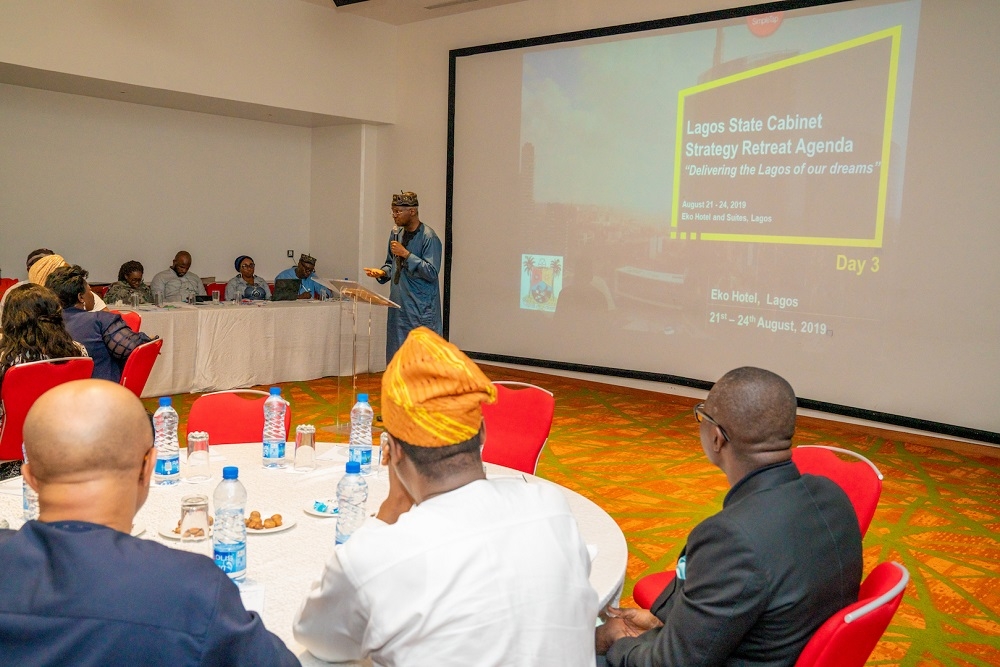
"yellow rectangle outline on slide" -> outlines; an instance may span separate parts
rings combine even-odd
[[[889,75],[885,111],[883,142],[878,193],[875,234],[873,238],[855,238],[776,236],[747,234],[703,233],[696,235],[699,239],[713,241],[764,242],[784,244],[858,247],[882,247],[893,116],[896,90],[901,26],[896,26],[804,54],[732,75],[679,91],[677,117],[677,147],[675,156],[672,218],[671,227],[678,228],[684,114],[684,100],[690,95],[823,57],[835,53],[888,38],[892,39],[889,68]]]

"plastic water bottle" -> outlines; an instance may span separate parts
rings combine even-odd
[[[159,406],[153,417],[155,437],[154,444],[157,454],[154,478],[157,485],[162,486],[174,485],[178,483],[180,475],[178,440],[178,416],[172,405],[171,397],[167,396],[159,398]]]
[[[368,490],[367,483],[360,474],[360,469],[357,461],[348,461],[346,465],[346,473],[337,485],[338,515],[336,529],[336,544],[341,544],[347,541],[354,532],[361,526],[365,519]]]
[[[371,474],[372,448],[372,424],[374,413],[368,402],[368,394],[358,394],[358,399],[351,411],[351,423],[348,460],[358,462],[360,467],[360,474],[365,475]]]
[[[213,530],[213,556],[216,563],[233,581],[242,582],[246,576],[247,564],[245,510],[247,499],[246,489],[238,479],[238,467],[226,465],[223,469],[223,479],[216,488],[213,498],[215,510]]]
[[[264,407],[263,454],[262,462],[265,468],[282,468],[286,467],[285,451],[286,447],[285,417],[287,405],[281,395],[281,387],[270,387],[270,395],[265,402]]]
[[[23,516],[25,521],[38,519],[40,510],[39,509],[38,494],[28,484],[22,475]],[[26,451],[22,443],[22,451],[24,459],[24,463],[28,462]]]

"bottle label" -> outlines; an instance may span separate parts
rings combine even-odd
[[[155,471],[155,475],[162,476],[169,476],[179,474],[180,467],[179,464],[179,456],[174,458],[164,459],[158,458],[156,462]]]
[[[281,441],[282,442],[267,442],[263,443],[263,454],[264,458],[275,459],[283,459],[285,456],[285,442]]]
[[[370,467],[372,459],[372,447],[349,447],[349,461],[355,461],[359,463],[362,468]]]
[[[237,576],[242,574],[246,571],[247,561],[246,542],[231,544],[219,544],[215,545],[213,550],[215,563],[225,573],[231,577]]]

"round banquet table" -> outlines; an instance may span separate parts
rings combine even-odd
[[[182,544],[161,534],[177,525],[182,496],[198,493],[208,495],[211,512],[212,494],[221,477],[222,466],[239,466],[239,477],[248,492],[247,513],[258,509],[265,518],[278,512],[289,529],[268,534],[248,534],[248,579],[241,592],[248,608],[259,610],[267,628],[280,637],[305,665],[327,665],[306,651],[292,636],[293,619],[313,582],[318,580],[335,544],[335,517],[316,517],[303,511],[317,499],[334,498],[337,483],[343,474],[347,458],[347,446],[319,443],[315,471],[297,474],[291,468],[272,470],[261,467],[261,444],[211,446],[212,480],[198,484],[180,483],[173,486],[151,488],[147,502],[135,518],[134,534],[180,549]],[[627,559],[627,546],[622,532],[613,519],[593,502],[564,487],[559,487],[570,505],[592,557],[591,583],[599,595],[601,608],[610,603],[617,604],[622,591]],[[21,481],[19,477],[0,484],[0,518],[6,518],[13,529],[21,525]],[[365,478],[369,486],[368,511],[374,513],[388,493],[388,477],[384,469]],[[487,463],[487,478],[519,476],[527,483],[552,484],[544,479]],[[210,556],[211,540],[182,547]],[[295,443],[289,443],[287,452],[292,453]],[[182,476],[184,454],[181,450]]]

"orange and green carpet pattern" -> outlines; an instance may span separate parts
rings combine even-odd
[[[881,561],[896,560],[908,568],[912,578],[897,614],[867,664],[871,666],[926,667],[983,667],[1000,665],[1000,456],[999,450],[809,418],[799,418],[795,444],[826,444],[859,452],[873,461],[885,476],[879,508],[864,541],[865,574]],[[672,567],[689,531],[700,521],[719,510],[728,487],[725,476],[704,457],[692,413],[693,399],[496,367],[484,367],[490,378],[533,382],[555,393],[556,409],[551,433],[538,465],[537,474],[579,492],[601,506],[618,522],[628,543],[629,555],[623,605],[633,604],[629,593],[637,578]],[[347,422],[355,391],[370,393],[375,413],[379,414],[379,375],[363,375],[353,388],[350,377],[281,384],[285,396],[291,403],[293,424],[314,423],[319,441],[335,441],[335,425]],[[174,401],[183,422],[196,395],[180,395]],[[146,400],[147,407],[155,410],[155,400]]]

